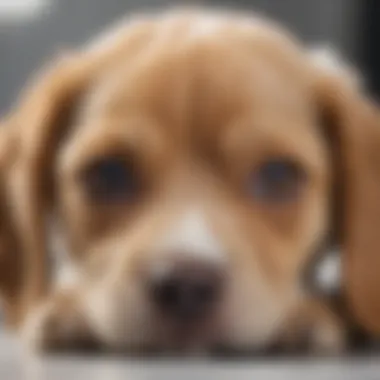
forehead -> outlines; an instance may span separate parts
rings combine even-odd
[[[131,29],[127,34],[137,33],[138,37],[133,47],[121,52],[93,82],[83,100],[79,120],[85,135],[103,134],[105,130],[135,128],[142,123],[132,123],[128,121],[144,118],[152,128],[173,137],[186,135],[199,136],[224,133],[228,126],[250,124],[251,132],[278,135],[294,133],[301,138],[303,134],[310,137],[310,125],[313,115],[312,103],[309,88],[309,75],[301,49],[281,32],[260,22],[225,17],[188,15],[179,17],[173,16],[155,22],[149,21]]]

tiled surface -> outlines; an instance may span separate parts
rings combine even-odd
[[[140,360],[117,357],[79,357],[59,356],[39,358],[27,357],[17,345],[15,341],[4,335],[0,336],[0,380],[109,380],[160,380],[205,380],[237,380],[241,379],[258,380],[262,379],[269,380],[376,380],[380,380],[380,359],[374,358],[315,360],[271,360],[255,359],[240,361],[177,360]]]

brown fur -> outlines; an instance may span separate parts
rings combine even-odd
[[[14,207],[27,270],[24,285],[24,313],[33,317],[32,341],[43,345],[51,340],[51,315],[59,319],[58,325],[65,327],[65,313],[58,312],[61,296],[54,296],[49,280],[47,220],[52,215],[59,223],[59,231],[81,276],[74,288],[69,290],[81,315],[80,322],[70,324],[82,331],[84,323],[89,334],[112,346],[140,347],[170,345],[170,326],[158,326],[142,292],[141,281],[153,262],[168,259],[167,252],[158,252],[156,248],[160,239],[188,207],[194,205],[204,211],[215,235],[227,253],[231,283],[214,330],[209,329],[206,339],[235,347],[260,346],[276,339],[282,326],[310,301],[299,283],[304,266],[336,222],[344,257],[346,294],[358,321],[375,333],[379,328],[379,298],[376,294],[377,219],[380,215],[377,158],[377,115],[365,97],[343,79],[318,70],[301,45],[276,26],[233,16],[225,16],[219,27],[202,35],[195,26],[215,16],[180,12],[173,15],[152,18],[120,30],[108,45],[71,54],[55,63],[27,91],[16,109],[13,128],[18,138],[17,152],[9,176]],[[140,202],[106,207],[90,204],[78,182],[78,173],[95,159],[115,152],[134,155],[143,178],[145,192]],[[299,163],[307,173],[308,181],[298,201],[282,208],[256,202],[246,195],[244,185],[247,175],[265,159],[284,155]],[[326,345],[341,347],[340,325],[332,317],[308,318],[313,329],[316,318],[335,330],[336,339]],[[340,205],[334,218],[330,214],[333,188],[344,190],[343,198],[337,195]],[[311,306],[313,316],[325,315],[322,308]],[[137,320],[128,309],[140,310],[142,314]],[[135,333],[144,329],[147,336],[137,338]],[[127,322],[128,327],[124,337],[120,329]],[[322,125],[320,116],[329,121],[328,126]],[[42,305],[37,314],[32,312],[41,301]]]
[[[9,162],[13,159],[12,154],[15,154],[15,149],[13,137],[9,126],[10,121],[1,126],[0,145],[0,242],[0,289],[2,301],[3,312],[6,326],[12,328],[17,326],[22,318],[22,309],[21,300],[22,296],[23,264],[20,246],[20,242],[14,220],[8,194],[9,191],[6,180],[9,168]]]

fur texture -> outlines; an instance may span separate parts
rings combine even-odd
[[[356,320],[372,332],[380,332],[379,261],[380,183],[378,114],[375,108],[357,86],[347,76],[316,63],[315,56],[286,31],[273,23],[258,18],[213,11],[181,11],[146,16],[124,24],[88,46],[58,59],[28,86],[15,109],[12,131],[16,136],[17,149],[6,169],[10,203],[13,207],[25,265],[22,294],[24,319],[21,329],[32,344],[44,347],[63,343],[78,344],[78,338],[132,350],[181,348],[210,350],[216,345],[238,349],[263,348],[285,337],[296,337],[294,322],[301,318],[309,330],[312,348],[335,350],[343,347],[342,326],[328,308],[311,299],[301,282],[305,267],[321,244],[329,239],[342,248],[344,295]],[[147,294],[145,285],[148,278],[166,271],[175,263],[187,260],[216,265],[226,275],[223,296],[217,312],[188,335],[180,338],[170,322],[158,316]],[[80,176],[92,163],[116,154],[132,158],[144,187],[136,200],[99,205],[90,200]],[[286,157],[301,167],[307,178],[301,193],[294,202],[282,206],[258,201],[247,192],[247,179],[261,163],[274,157]],[[54,288],[49,280],[49,227],[52,219],[75,273],[75,280],[70,287]]]

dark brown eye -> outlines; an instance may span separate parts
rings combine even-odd
[[[126,159],[120,156],[115,156],[111,157],[103,158],[94,162],[87,167],[82,174],[82,179],[85,185],[86,191],[91,199],[98,202],[111,203],[130,201],[134,200],[138,195],[140,191],[140,183],[135,166],[132,161]]]
[[[249,180],[249,190],[251,195],[261,201],[270,202],[287,202],[296,200],[300,193],[303,184],[306,179],[306,174],[302,168],[294,162],[289,159],[274,159],[264,162],[251,176]]]

